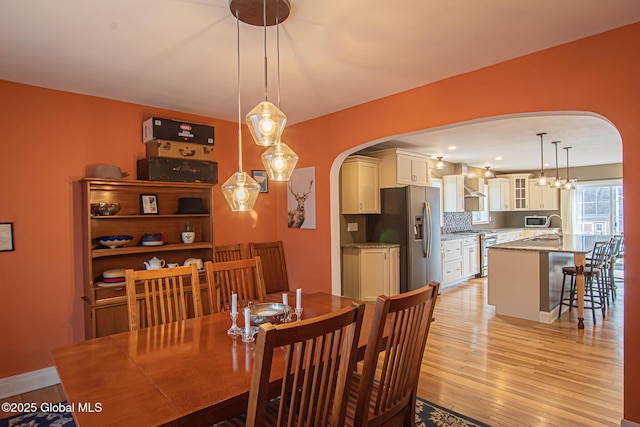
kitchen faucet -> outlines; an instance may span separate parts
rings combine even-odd
[[[556,214],[553,214],[548,216],[547,221],[546,219],[545,227],[549,228],[551,221],[552,217],[557,217],[560,221],[560,228],[556,231],[554,231],[554,233],[558,238],[561,242],[563,237],[562,228],[562,217]]]

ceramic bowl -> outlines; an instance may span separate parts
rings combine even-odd
[[[124,246],[133,240],[133,236],[127,235],[116,235],[112,236],[106,236],[98,237],[97,240],[99,244],[112,248],[115,248],[120,246]]]
[[[90,208],[91,206],[91,214],[95,216],[108,216],[117,214],[120,210],[123,204],[119,203],[91,203]]]
[[[251,324],[255,325],[259,325],[263,323],[267,323],[278,324],[283,323],[289,320],[289,315],[291,312],[291,307],[281,303],[261,303],[257,304],[253,304],[249,306],[250,320]]]

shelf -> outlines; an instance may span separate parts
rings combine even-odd
[[[205,214],[181,214],[159,215],[152,214],[146,215],[116,215],[98,216],[92,215],[91,218],[93,220],[119,220],[156,219],[169,218],[176,219],[192,217],[209,217],[209,213]]]
[[[137,246],[117,248],[96,248],[91,251],[91,255],[93,259],[97,258],[106,257],[125,255],[161,252],[174,251],[182,251],[198,249],[211,249],[211,242],[197,242],[190,244],[168,244],[160,246]]]

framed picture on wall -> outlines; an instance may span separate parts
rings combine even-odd
[[[262,170],[252,170],[252,177],[260,186],[260,193],[267,193],[268,191],[268,177],[266,171]]]
[[[9,222],[0,223],[0,251],[14,251],[13,228],[13,223]]]
[[[157,195],[153,194],[144,194],[140,196],[140,214],[159,214]]]

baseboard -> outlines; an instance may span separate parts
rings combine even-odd
[[[630,421],[623,419],[621,422],[621,427],[640,427],[640,424]]]
[[[46,387],[59,383],[60,381],[55,367],[50,367],[9,377],[0,379],[0,399],[24,393]]]
[[[540,311],[539,314],[539,322],[542,323],[550,324],[554,322],[558,317],[559,306],[557,306],[549,312],[544,312]]]

